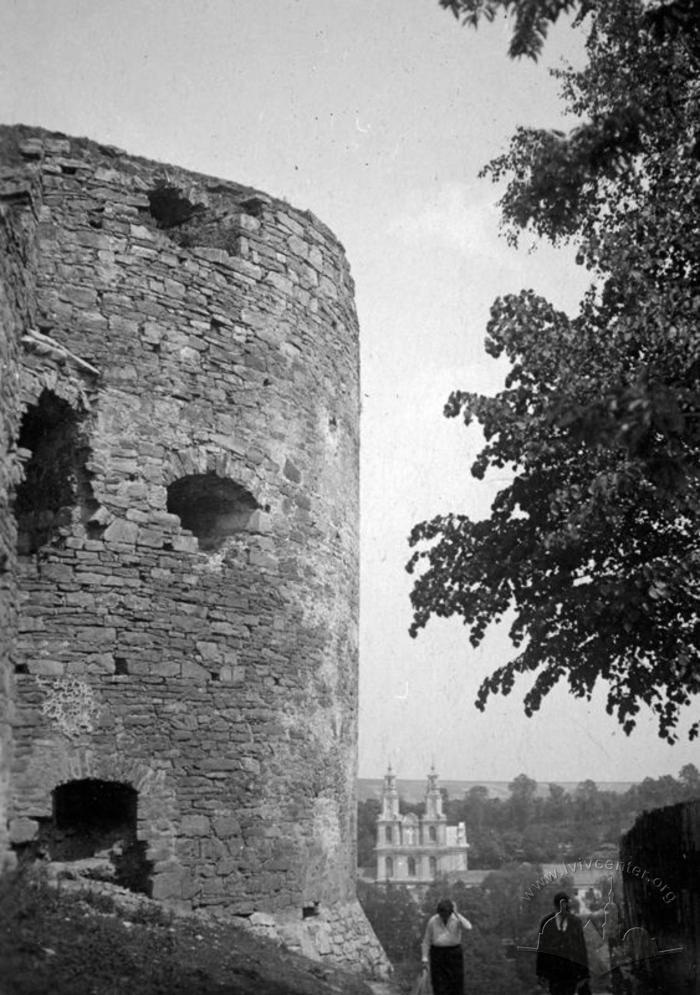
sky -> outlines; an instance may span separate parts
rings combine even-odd
[[[478,431],[442,417],[442,407],[453,388],[492,393],[501,387],[505,366],[485,355],[482,342],[490,304],[497,295],[531,287],[571,312],[587,283],[569,252],[526,243],[516,252],[498,235],[498,190],[478,170],[505,148],[515,126],[566,127],[549,67],[581,58],[581,40],[568,25],[558,26],[538,64],[507,59],[508,23],[503,20],[469,31],[433,0],[102,0],[0,0],[0,122],[37,125],[118,146],[125,151],[253,186],[315,213],[343,242],[353,272],[361,334],[361,561],[359,774],[377,778],[390,763],[401,778],[424,777],[433,762],[443,778],[508,781],[521,772],[540,781],[633,780],[673,773],[697,758],[697,747],[683,741],[671,747],[660,742],[650,719],[628,738],[605,713],[603,688],[587,703],[555,689],[532,720],[522,713],[523,684],[479,713],[473,705],[478,685],[512,650],[506,631],[495,630],[475,652],[458,620],[433,621],[415,641],[407,635],[411,619],[408,534],[415,523],[449,510],[483,518],[505,477],[477,483],[468,470],[481,445]]]

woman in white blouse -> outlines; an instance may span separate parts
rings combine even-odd
[[[438,903],[436,914],[431,917],[427,924],[422,945],[422,964],[424,970],[430,969],[430,979],[434,995],[464,995],[463,957],[461,944],[463,932],[471,930],[471,923],[456,911],[454,904],[450,899],[443,899]]]

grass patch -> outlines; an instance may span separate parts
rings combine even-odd
[[[159,906],[141,906],[125,912],[111,896],[92,891],[79,892],[49,886],[42,875],[23,868],[0,879],[0,992],[4,995],[143,995],[371,995],[367,986],[357,978],[294,954],[237,926],[206,921],[193,917],[175,917]]]

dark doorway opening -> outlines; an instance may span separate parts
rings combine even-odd
[[[64,400],[45,389],[35,405],[30,406],[23,415],[18,442],[19,450],[24,456],[24,479],[17,487],[14,504],[18,533],[18,554],[23,555],[33,554],[56,537],[61,526],[68,526],[76,519],[86,524],[97,508],[86,463],[89,456],[89,447],[81,429],[82,416]]]
[[[129,785],[97,779],[83,779],[58,786],[53,793],[53,819],[42,821],[39,844],[52,861],[71,862],[93,857],[104,857],[114,866],[114,882],[135,892],[150,894],[150,880],[152,865],[145,857],[146,843],[137,839],[138,792]]]

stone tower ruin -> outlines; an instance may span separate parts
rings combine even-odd
[[[354,896],[358,579],[358,332],[352,282],[341,245],[317,218],[252,189],[126,155],[113,148],[19,126],[0,129],[0,301],[2,378],[0,392],[0,625],[3,631],[0,712],[0,848],[70,860],[113,847],[123,882],[179,909],[206,909],[221,915],[264,913],[282,923],[302,923],[320,955],[377,965],[382,956]]]

